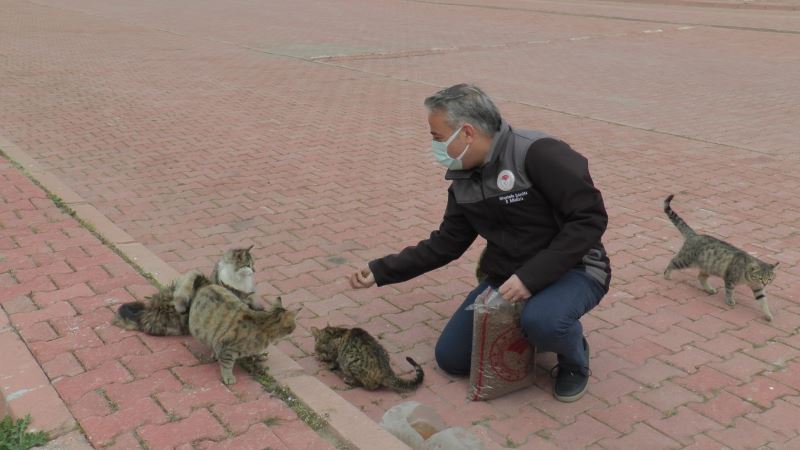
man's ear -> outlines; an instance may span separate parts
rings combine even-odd
[[[468,123],[465,123],[462,128],[468,143],[472,143],[475,139],[476,137],[477,131],[476,127]]]

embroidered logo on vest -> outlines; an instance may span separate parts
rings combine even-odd
[[[515,179],[514,174],[509,170],[504,170],[499,173],[497,180],[497,186],[500,190],[505,191],[509,191],[514,188]]]

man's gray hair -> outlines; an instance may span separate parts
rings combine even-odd
[[[429,112],[442,111],[446,113],[446,121],[449,126],[454,129],[466,123],[473,125],[489,136],[493,136],[500,128],[501,118],[499,111],[489,96],[476,86],[469,84],[458,84],[439,91],[433,95],[425,99],[424,103]]]

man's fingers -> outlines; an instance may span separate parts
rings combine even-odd
[[[351,287],[355,288],[359,288],[363,287],[360,278],[360,273],[358,272],[354,272],[350,277],[350,281]]]
[[[374,282],[374,277],[369,269],[363,269],[353,273],[349,278],[349,281],[352,288],[365,288],[371,286]]]

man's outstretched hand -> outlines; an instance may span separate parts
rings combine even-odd
[[[366,288],[370,287],[375,284],[375,280],[373,275],[369,268],[364,268],[352,274],[349,279],[351,287],[355,289]]]

